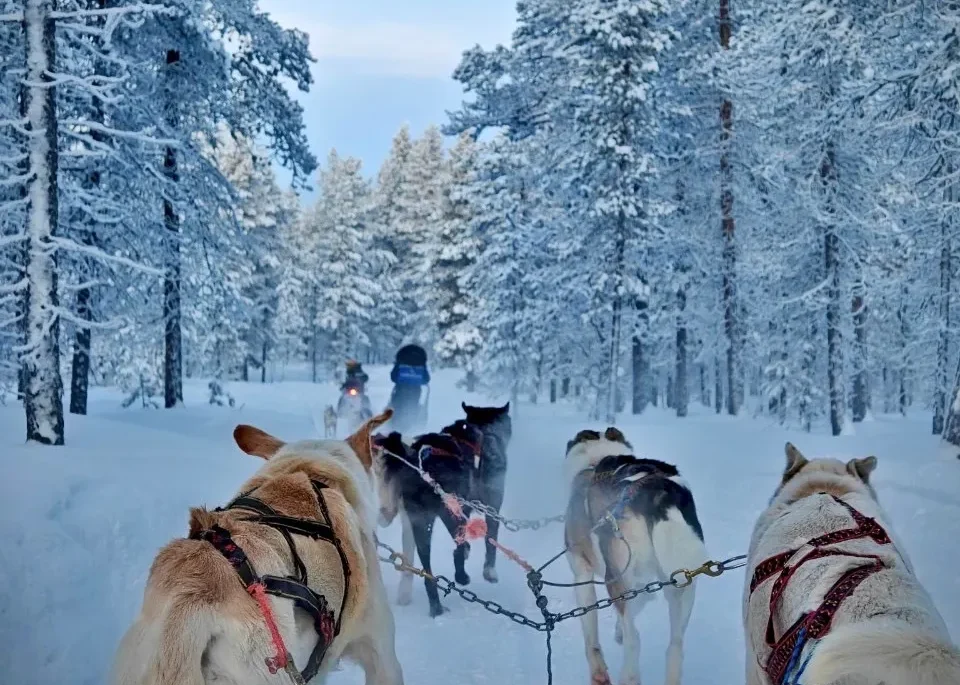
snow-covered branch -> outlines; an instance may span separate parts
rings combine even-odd
[[[94,247],[80,244],[70,239],[58,236],[53,238],[52,241],[59,249],[85,254],[100,261],[121,265],[148,274],[159,276],[163,276],[165,272],[160,269],[116,255],[112,255],[101,249]]]

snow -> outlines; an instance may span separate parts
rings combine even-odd
[[[5,683],[103,685],[119,638],[137,613],[149,567],[159,547],[186,532],[188,506],[223,504],[261,463],[237,450],[230,435],[236,423],[251,423],[286,439],[314,436],[324,405],[336,402],[336,386],[298,381],[296,369],[287,369],[282,384],[231,383],[227,388],[237,399],[236,409],[209,406],[205,380],[186,380],[184,406],[172,410],[120,409],[121,391],[91,388],[90,417],[68,416],[68,446],[53,448],[23,443],[23,411],[14,404],[0,408],[0,541],[0,672]],[[879,497],[955,638],[960,635],[960,544],[960,462],[929,433],[929,416],[920,413],[903,418],[878,414],[854,436],[831,437],[786,430],[767,420],[718,416],[694,403],[690,418],[680,419],[656,409],[638,418],[624,416],[620,426],[640,454],[676,463],[695,493],[710,555],[719,560],[745,551],[753,523],[771,495],[784,461],[783,443],[790,439],[808,456],[879,457],[875,480]],[[430,620],[422,584],[417,582],[412,606],[392,606],[397,622],[397,649],[407,683],[545,683],[545,637],[451,596],[444,601],[451,612]],[[515,411],[504,514],[520,518],[559,514],[564,508],[562,461],[565,443],[578,429],[603,426],[583,419],[571,405],[520,404]],[[686,683],[738,683],[744,679],[740,599],[744,572],[740,570],[702,581],[686,641]],[[474,578],[471,590],[535,619],[538,615],[521,568],[498,556],[499,585],[481,579],[482,549],[476,543],[467,567]],[[647,605],[638,619],[643,643],[641,666],[644,682],[662,682],[668,623],[664,601]],[[554,636],[554,683],[583,685],[589,681],[579,623],[575,619],[559,625]],[[466,395],[455,386],[461,374],[438,369],[434,374],[429,421],[434,428],[460,415],[460,403],[503,402],[505,398]],[[561,525],[536,532],[502,533],[501,541],[531,561],[543,562],[562,548]],[[615,680],[623,651],[614,643],[614,613],[608,609],[600,617],[602,643]],[[434,570],[452,576],[452,543],[442,530],[434,539]],[[370,385],[373,407],[383,406],[389,395],[388,367],[372,367]],[[363,672],[350,664],[329,679],[335,685],[363,684]],[[553,611],[573,608],[573,590],[547,589]],[[551,580],[571,579],[563,558],[544,574]],[[399,576],[384,566],[389,597],[394,600]],[[399,549],[399,521],[380,536]]]

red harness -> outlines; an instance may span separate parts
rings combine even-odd
[[[763,561],[755,568],[750,587],[751,594],[765,581],[778,574],[770,594],[770,613],[766,630],[766,644],[772,648],[765,669],[771,682],[778,684],[782,682],[794,652],[801,639],[819,639],[829,632],[833,618],[840,606],[866,578],[884,568],[882,560],[876,555],[857,554],[835,549],[829,549],[824,546],[857,539],[870,538],[880,545],[892,544],[887,532],[873,519],[865,516],[839,497],[830,496],[849,511],[856,527],[843,529],[814,538],[801,547],[778,554]],[[807,562],[829,556],[855,557],[871,562],[845,572],[826,594],[820,606],[802,616],[777,641],[772,618],[789,581],[800,566]],[[799,550],[808,545],[813,548],[793,565],[787,564]]]

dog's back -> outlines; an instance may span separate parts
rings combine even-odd
[[[569,543],[585,543],[587,536],[601,542],[605,535],[590,534],[602,516],[613,513],[622,519],[621,526],[631,548],[632,564],[643,576],[654,575],[666,576],[680,568],[695,568],[707,560],[702,529],[691,492],[681,478],[675,466],[661,461],[635,457],[628,443],[606,437],[575,445],[568,454],[567,473],[573,475],[567,513]],[[611,566],[603,544],[595,545],[605,567]]]
[[[859,685],[955,685],[960,682],[960,653],[950,642],[945,624],[912,570],[876,499],[868,478],[877,463],[875,458],[855,459],[846,464],[826,459],[807,461],[792,445],[787,444],[787,468],[768,509],[759,518],[752,537],[744,591],[744,618],[747,652],[747,678],[749,685],[769,685],[785,668],[784,679],[794,677],[797,668],[802,668],[803,682],[824,685],[848,683]],[[796,625],[804,632],[797,645],[782,642]],[[798,658],[787,660],[795,650]]]
[[[223,510],[192,509],[189,538],[172,541],[158,553],[148,577],[142,611],[120,643],[111,681],[116,685],[269,685],[277,681],[270,660],[285,656],[281,644],[294,658],[295,665],[321,680],[353,641],[368,640],[376,647],[356,655],[367,666],[381,670],[392,684],[401,685],[402,675],[393,650],[393,621],[386,604],[373,538],[375,496],[371,478],[370,429],[390,417],[387,413],[369,422],[346,441],[306,441],[289,445],[248,426],[240,426],[235,434],[240,449],[269,460],[242,488],[237,498]],[[293,600],[309,612],[297,614]]]

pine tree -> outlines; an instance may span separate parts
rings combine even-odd
[[[471,187],[476,183],[477,148],[470,134],[462,134],[450,154],[444,180],[439,227],[430,244],[426,256],[428,260],[427,279],[430,288],[425,305],[437,327],[438,339],[435,347],[439,361],[466,370],[468,390],[472,390],[476,379],[475,359],[481,343],[479,332],[471,320],[471,312],[477,305],[467,284],[467,273],[477,259],[479,242],[474,235],[473,215],[475,211],[470,198]]]

